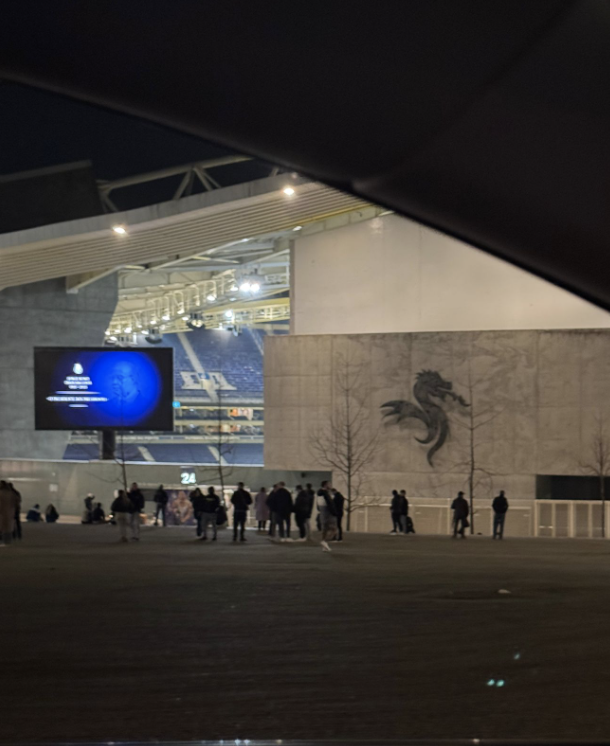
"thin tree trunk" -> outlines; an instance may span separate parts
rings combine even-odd
[[[351,474],[350,472],[347,481],[347,490],[348,494],[347,501],[348,502],[347,511],[346,530],[350,532],[351,521],[352,499]]]
[[[474,509],[473,501],[474,499],[474,476],[476,465],[475,466],[474,429],[474,420],[472,398],[472,390],[471,393],[471,403],[470,418],[471,422],[470,435],[470,463],[469,486],[470,518],[470,534],[474,535],[475,530]]]
[[[605,524],[605,514],[606,516],[605,507],[605,478],[604,474],[600,474],[600,486],[601,506],[602,510],[601,525],[601,537],[605,538],[606,533]]]

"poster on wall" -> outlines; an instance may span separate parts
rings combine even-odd
[[[196,523],[192,505],[189,499],[189,490],[171,489],[167,490],[168,496],[168,502],[166,515],[167,525],[184,526],[194,526]]]

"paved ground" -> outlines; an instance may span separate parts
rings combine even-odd
[[[26,526],[23,545],[0,550],[2,665],[0,669],[1,741],[241,738],[304,738],[524,737],[592,739],[610,738],[610,543],[552,540],[516,540],[497,543],[480,538],[457,543],[443,537],[352,536],[330,556],[304,545],[274,545],[252,534],[248,545],[232,545],[227,531],[216,544],[199,544],[181,529],[147,529],[140,544],[117,545],[114,527]],[[486,685],[490,679],[504,681],[503,687]]]

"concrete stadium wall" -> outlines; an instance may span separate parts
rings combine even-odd
[[[332,334],[529,329],[610,328],[610,314],[557,287],[463,243],[396,215],[388,215],[348,226],[297,238],[291,256],[291,329],[294,334]]]
[[[34,427],[34,405],[33,352],[34,346],[94,346],[103,344],[105,330],[116,306],[118,292],[116,275],[111,275],[82,289],[76,294],[66,294],[64,279],[58,279],[0,290],[0,431],[0,458],[62,458],[69,433],[53,432],[35,432]]]
[[[355,394],[363,403],[364,433],[379,433],[379,448],[365,474],[366,493],[382,499],[394,489],[406,489],[408,494],[430,499],[447,499],[466,488],[468,475],[469,419],[471,410],[475,419],[476,498],[489,499],[498,489],[505,489],[509,499],[533,500],[536,496],[536,475],[583,475],[582,462],[588,461],[598,416],[610,424],[610,330],[575,330],[571,331],[514,331],[269,337],[265,343],[265,465],[274,469],[311,470],[327,466],[311,449],[311,438],[328,428],[331,416],[340,417],[343,408],[336,383],[346,360],[362,378]],[[438,371],[471,406],[430,395],[432,407],[439,406],[447,415],[450,431],[446,442],[433,458],[433,467],[427,461],[428,446],[416,441],[428,432],[419,420],[407,417],[400,426],[384,420],[381,406],[388,401],[407,401],[421,411],[413,390],[417,374],[424,370]],[[335,472],[334,479],[344,489]]]
[[[13,482],[22,495],[24,510],[37,503],[44,507],[51,501],[63,516],[69,515],[78,516],[82,514],[84,497],[92,491],[107,510],[110,506],[114,490],[122,487],[120,465],[113,461],[103,462],[84,462],[0,459],[0,478]],[[242,480],[250,489],[258,491],[261,486],[269,487],[280,480],[292,486],[302,481],[316,484],[329,476],[328,471],[312,472],[304,474],[283,470],[271,470],[258,467],[236,467],[227,471],[226,484],[233,485]],[[143,490],[154,490],[161,483],[171,489],[191,489],[180,484],[181,465],[175,464],[138,463],[127,463],[127,477],[129,482],[136,481]],[[208,466],[195,468],[200,485],[218,484],[217,472]]]

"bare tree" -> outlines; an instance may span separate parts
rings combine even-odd
[[[606,535],[605,516],[605,505],[606,497],[605,493],[606,479],[610,474],[610,439],[606,431],[605,427],[603,414],[598,413],[596,417],[594,432],[590,440],[587,457],[580,465],[584,471],[598,478],[598,484],[599,496],[601,503],[601,535],[603,539]]]
[[[477,489],[482,483],[486,482],[491,486],[493,479],[493,472],[483,466],[479,458],[479,447],[481,443],[477,433],[481,428],[495,420],[504,410],[493,405],[486,407],[480,405],[481,395],[481,389],[490,383],[490,377],[473,378],[469,360],[467,381],[461,384],[468,392],[469,408],[460,411],[463,417],[455,417],[453,421],[467,432],[464,459],[452,465],[452,469],[464,469],[467,473],[467,483],[470,512],[470,533],[475,534],[475,522],[474,501]]]
[[[211,467],[203,467],[202,472],[207,473],[213,473],[220,486],[222,499],[224,500],[224,492],[227,479],[233,471],[233,466],[226,464],[233,452],[234,448],[227,434],[223,428],[227,421],[223,416],[226,406],[225,402],[226,398],[223,387],[224,377],[223,371],[224,367],[224,348],[221,347],[219,367],[218,371],[211,372],[209,376],[214,386],[206,388],[215,402],[215,406],[213,410],[215,416],[213,433],[216,440],[211,444],[216,452],[216,463]]]
[[[350,530],[352,513],[359,505],[365,488],[367,467],[372,463],[379,448],[379,428],[372,426],[368,412],[368,390],[365,385],[363,365],[354,362],[347,356],[341,354],[336,356],[333,367],[333,406],[327,422],[309,434],[309,448],[318,463],[331,469],[333,473],[340,475],[346,487],[347,514],[346,529]]]

